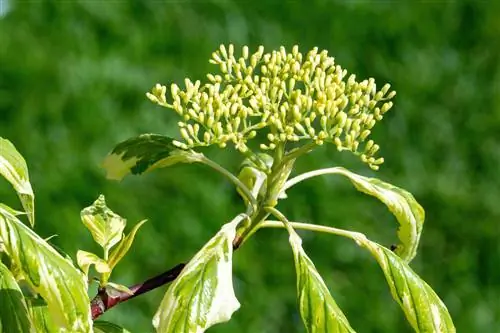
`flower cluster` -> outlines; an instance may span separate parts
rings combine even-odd
[[[224,148],[229,141],[242,153],[248,152],[248,141],[256,136],[258,131],[264,131],[267,141],[259,146],[263,150],[274,150],[278,145],[305,140],[320,145],[327,141],[335,144],[338,150],[348,150],[360,156],[361,160],[376,170],[384,159],[374,157],[380,147],[371,140],[367,140],[373,127],[392,106],[391,98],[395,96],[388,83],[377,91],[374,78],[357,82],[354,74],[347,77],[347,72],[334,62],[334,58],[327,55],[327,51],[319,51],[315,48],[303,56],[295,45],[289,54],[282,46],[279,51],[265,53],[262,45],[254,54],[249,54],[248,46],[244,46],[240,58],[235,58],[233,45],[221,45],[209,61],[219,67],[220,74],[207,74],[208,83],[203,84],[186,79],[184,91],[175,84],[170,86],[171,100],[167,101],[165,86],[158,84],[147,94],[148,98],[159,105],[173,109],[183,118],[178,124],[184,142],[176,141],[176,145],[184,149],[215,144]]]

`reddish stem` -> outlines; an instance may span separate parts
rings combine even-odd
[[[132,292],[132,294],[114,289],[100,288],[96,296],[91,300],[91,309],[92,319],[95,320],[106,311],[119,304],[142,294],[157,288],[176,279],[186,264],[181,263],[169,270],[159,275],[149,279],[141,283],[128,287]]]

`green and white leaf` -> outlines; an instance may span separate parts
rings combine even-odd
[[[14,276],[4,264],[0,260],[0,332],[19,333],[33,332],[25,300],[21,290]]]
[[[200,250],[184,268],[181,273],[169,287],[153,320],[153,324],[158,333],[180,333],[203,332],[215,324],[228,321],[240,305],[234,294],[232,278],[232,260],[233,248],[232,243],[236,233],[236,226],[248,216],[241,214],[229,223],[224,225],[218,233]]]
[[[375,197],[384,203],[396,218],[399,224],[397,235],[401,242],[394,251],[407,262],[410,262],[416,255],[425,217],[425,213],[422,207],[415,199],[412,194],[407,191],[375,178],[361,176],[341,167],[336,167],[312,171],[296,177],[290,180],[285,184],[284,189],[288,188],[303,180],[316,176],[327,174],[339,174],[347,177],[358,190],[364,193]]]
[[[36,299],[32,298],[28,300],[28,306],[30,314],[31,319],[35,328],[35,332],[46,333],[66,333],[67,331],[62,328],[55,325],[52,319],[50,314],[49,309],[46,303],[43,299]]]
[[[0,137],[0,175],[6,178],[11,183],[18,195],[32,227],[34,226],[35,220],[34,213],[35,215],[34,206],[34,194],[30,183],[27,165],[23,157],[16,149],[12,143],[8,140]]]
[[[77,262],[79,266],[87,277],[88,275],[89,269],[91,265],[94,265],[97,272],[102,274],[103,273],[107,273],[111,272],[111,269],[106,261],[100,258],[96,255],[92,253],[85,251],[79,250],[77,253]]]
[[[120,261],[126,254],[129,250],[134,240],[136,234],[139,229],[147,220],[142,220],[133,227],[129,234],[122,238],[119,244],[111,251],[108,262],[110,268],[113,269]]]
[[[108,179],[120,180],[129,174],[141,174],[159,168],[170,166],[179,163],[187,163],[200,162],[203,155],[190,150],[183,150],[174,145],[174,139],[164,136],[156,134],[142,134],[140,136],[126,140],[117,145],[105,159],[103,163],[103,167],[106,171]]]
[[[304,251],[301,245],[302,241],[298,235],[292,230],[289,239],[293,251],[297,278],[297,284],[299,308],[305,326],[308,333],[320,333],[327,332],[331,333],[342,332],[355,332],[350,325],[347,319],[332,297],[326,285],[316,269],[313,263]]]
[[[91,233],[94,240],[103,248],[106,253],[116,244],[120,241],[126,224],[126,220],[108,208],[106,204],[104,196],[100,195],[98,199],[90,206],[82,210],[81,217],[83,223]]]
[[[17,219],[12,209],[0,204],[0,237],[6,252],[13,264],[33,290],[41,296],[46,302],[55,325],[71,332],[92,332],[91,316],[85,275],[73,266],[72,262],[64,258],[46,242],[33,231]]]
[[[97,333],[130,333],[129,331],[123,328],[116,324],[105,321],[95,321],[94,324],[94,332]]]
[[[403,310],[407,319],[416,332],[437,332],[444,333],[448,332],[452,333],[456,332],[452,319],[445,305],[430,286],[417,275],[409,266],[405,261],[388,249],[376,243],[369,240],[363,235],[359,233],[353,233],[352,238],[361,246],[369,250],[375,258],[382,269],[389,286],[392,296],[396,300]]]

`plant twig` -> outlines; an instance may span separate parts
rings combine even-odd
[[[138,284],[129,287],[131,294],[127,292],[113,289],[111,290],[104,288],[100,288],[96,296],[91,300],[91,309],[92,319],[94,320],[111,308],[117,305],[142,294],[162,286],[176,279],[186,264],[181,263],[167,271]]]

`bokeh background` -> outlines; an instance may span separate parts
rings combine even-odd
[[[176,114],[151,104],[143,94],[156,83],[182,82],[185,77],[202,78],[212,70],[207,58],[222,42],[270,49],[298,44],[303,52],[315,46],[329,51],[343,67],[360,78],[374,77],[380,85],[389,81],[398,92],[393,109],[373,133],[386,162],[376,176],[410,190],[426,209],[427,217],[419,254],[412,266],[446,302],[459,332],[500,332],[500,19],[500,1],[422,1],[401,3],[390,1],[124,1],[26,1],[0,0],[0,136],[10,139],[26,157],[36,194],[37,230],[42,236],[60,235],[52,241],[73,256],[79,248],[98,251],[80,221],[79,212],[103,192],[110,207],[128,219],[128,228],[141,219],[150,219],[137,236],[135,246],[113,276],[115,282],[131,285],[189,259],[221,226],[244,208],[235,191],[221,176],[199,165],[182,165],[118,183],[106,180],[99,166],[104,156],[117,142],[147,131],[176,136]],[[235,289],[242,306],[229,323],[213,327],[209,332],[304,332],[296,307],[294,267],[285,231],[264,229],[235,254]],[[393,302],[383,276],[373,259],[350,241],[330,236],[304,233],[304,245],[353,327],[360,332],[412,332],[398,306]],[[290,199],[279,205],[289,218],[358,230],[387,245],[395,241],[396,221],[379,202],[356,192],[344,178],[316,178],[289,191]],[[165,287],[114,308],[102,317],[136,332],[152,332],[151,319],[165,291]],[[364,175],[376,174],[352,156],[337,153],[333,147],[324,147],[299,161],[296,172],[343,164]],[[231,152],[212,149],[205,152],[233,172],[239,167],[239,156]],[[19,207],[12,190],[5,181],[0,181],[0,201]]]

